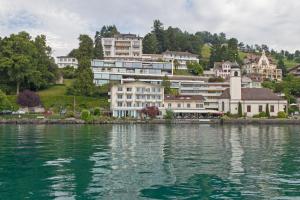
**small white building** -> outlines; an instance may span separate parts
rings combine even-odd
[[[78,67],[78,60],[76,58],[65,56],[58,56],[56,59],[56,64],[57,64],[59,68],[63,68],[69,66],[74,67],[76,70]]]
[[[231,67],[235,67],[239,65],[237,63],[233,63],[229,61],[224,61],[226,62],[218,62],[214,63],[214,69],[213,69],[215,73],[216,78],[217,77],[220,77],[224,79],[226,79],[230,77]]]
[[[175,65],[176,64],[177,65],[177,63],[180,65],[176,66],[175,67],[176,69],[183,70],[187,70],[187,62],[195,62],[199,63],[198,55],[190,53],[191,52],[184,52],[170,51],[166,51],[162,53],[163,60],[171,62],[173,61]]]
[[[269,89],[263,88],[241,88],[241,71],[239,67],[231,67],[230,84],[230,88],[226,89],[223,93],[219,98],[219,111],[225,113],[229,112],[232,114],[238,114],[238,106],[240,102],[242,107],[242,112],[247,116],[251,117],[260,113],[261,112],[266,112],[266,107],[269,106],[270,116],[277,116],[278,112],[284,111],[287,106],[287,101],[282,98],[278,96]]]
[[[140,112],[143,108],[153,106],[158,107],[161,116],[162,114],[161,110],[165,109],[163,104],[164,100],[164,88],[159,85],[151,84],[140,82],[131,82],[129,83],[121,84],[112,86],[110,94],[110,99],[112,115],[114,117],[120,118],[121,117],[127,117],[140,118]]]

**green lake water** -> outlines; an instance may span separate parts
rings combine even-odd
[[[122,200],[147,199],[247,199],[251,200],[262,199],[300,199],[300,126],[249,126],[172,125],[101,125],[97,126],[81,125],[0,125],[0,199],[7,200],[32,199],[36,200],[53,199],[118,199]]]

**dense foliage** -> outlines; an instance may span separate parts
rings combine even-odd
[[[188,62],[187,65],[188,71],[194,75],[202,75],[203,73],[203,68],[199,63],[195,62]]]
[[[164,88],[164,94],[171,94],[171,83],[168,77],[169,76],[164,76],[163,80],[162,81],[162,85]]]
[[[0,82],[3,89],[7,92],[13,92],[9,89],[14,87],[17,95],[21,89],[27,89],[36,90],[46,88],[55,82],[58,76],[58,69],[56,64],[51,56],[51,49],[46,43],[46,38],[43,34],[38,36],[33,39],[28,33],[24,32],[19,32],[21,33],[11,35],[2,39],[0,37]]]
[[[3,93],[0,89],[0,111],[6,110],[10,110],[12,107],[12,106],[11,102],[10,102],[5,94],[6,93]]]
[[[40,98],[38,94],[34,92],[29,90],[26,90],[22,92],[18,95],[17,99],[17,103],[22,106],[25,107],[33,107],[40,106],[41,104]]]
[[[296,99],[295,98],[300,96],[300,78],[292,76],[293,75],[287,75],[281,82],[267,81],[263,82],[262,86],[266,88],[272,89],[274,92],[279,93],[284,93],[286,98],[289,102],[290,103],[295,103],[296,101]]]

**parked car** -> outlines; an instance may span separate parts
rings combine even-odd
[[[25,114],[26,112],[22,110],[17,110],[19,111],[12,112],[12,114],[17,115]]]
[[[2,110],[1,112],[0,110],[0,115],[8,115],[12,114],[12,111],[10,110]]]

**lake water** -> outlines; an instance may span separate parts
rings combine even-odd
[[[120,199],[124,200],[143,199],[278,199],[300,199],[300,126],[244,126],[188,125],[103,125],[96,126],[82,125],[1,125],[0,130],[0,199],[8,200],[21,199]]]

